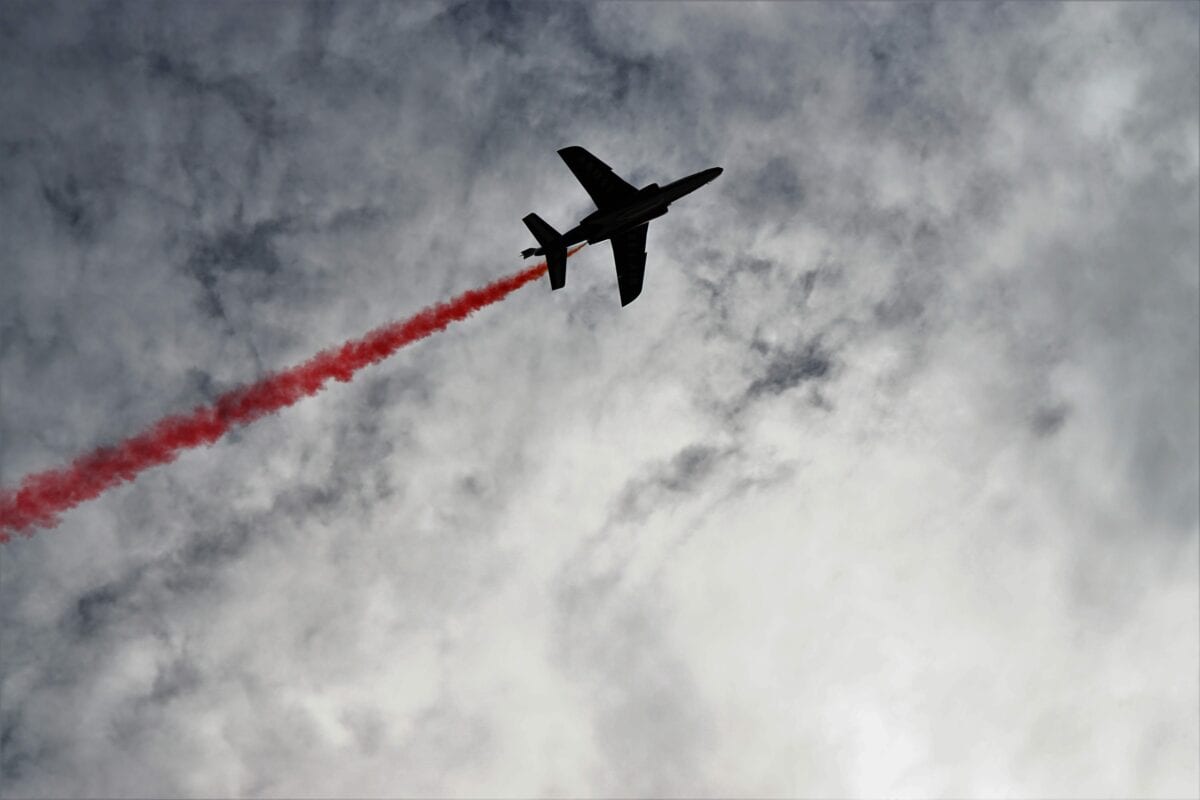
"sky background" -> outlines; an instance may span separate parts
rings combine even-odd
[[[563,292],[539,283],[342,384],[67,513],[58,528],[0,547],[0,795],[25,796],[1196,796],[1200,791],[1200,199],[1200,5],[436,4],[3,4],[0,8],[0,436],[5,486],[379,325],[520,268],[529,210],[565,231],[592,207],[554,150],[582,144],[638,186],[721,165],[725,174],[650,225],[645,292],[622,310],[607,243],[572,258]]]

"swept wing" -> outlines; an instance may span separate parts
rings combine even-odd
[[[633,199],[637,194],[637,189],[615,174],[610,167],[580,146],[570,146],[557,151],[592,199],[597,208],[603,211],[624,205]]]
[[[611,239],[621,302],[622,306],[628,305],[641,293],[646,259],[645,249],[648,226],[644,224],[631,230],[615,235]]]

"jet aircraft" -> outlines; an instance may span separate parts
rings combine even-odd
[[[557,151],[595,203],[597,210],[583,219],[575,228],[562,235],[533,212],[522,219],[541,247],[522,250],[523,258],[545,254],[552,291],[565,286],[566,252],[571,245],[585,241],[591,245],[609,239],[613,252],[622,307],[628,305],[641,293],[646,259],[645,247],[648,222],[667,213],[669,204],[714,179],[722,173],[722,168],[714,167],[688,176],[662,187],[654,183],[638,189],[615,174],[611,168],[582,147],[572,146]]]

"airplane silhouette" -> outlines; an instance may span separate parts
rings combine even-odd
[[[646,259],[645,247],[648,222],[667,213],[669,204],[714,179],[722,173],[722,168],[714,167],[688,176],[662,187],[653,183],[639,190],[615,174],[612,169],[582,147],[572,146],[558,150],[559,154],[590,196],[598,209],[566,233],[562,235],[533,212],[522,219],[541,247],[522,250],[522,256],[546,255],[552,291],[565,286],[566,251],[569,246],[583,241],[592,244],[608,239],[612,246],[622,307],[629,304],[641,293]]]

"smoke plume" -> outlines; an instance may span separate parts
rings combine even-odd
[[[85,454],[64,467],[27,476],[16,490],[0,490],[0,542],[7,542],[15,531],[31,536],[36,528],[48,528],[58,524],[58,515],[120,483],[133,480],[143,470],[173,461],[182,450],[213,443],[235,426],[245,425],[319,392],[330,379],[347,382],[361,369],[384,359],[406,345],[426,337],[488,305],[495,303],[546,272],[545,261],[522,271],[423,310],[408,319],[381,326],[361,338],[321,352],[304,363],[223,394],[212,404],[198,407],[189,413],[164,417],[145,431],[116,444]],[[572,256],[583,244],[567,252]]]

